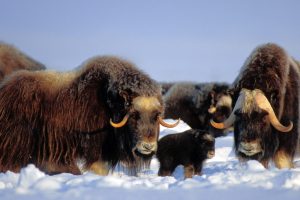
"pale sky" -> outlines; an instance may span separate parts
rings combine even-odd
[[[12,44],[37,60],[45,64],[47,68],[61,71],[73,69],[89,58],[96,55],[115,55],[130,60],[156,80],[161,81],[195,81],[199,82],[218,81],[232,82],[249,54],[258,45],[269,42],[273,42],[282,46],[294,57],[300,60],[300,0],[209,0],[205,1],[179,0],[106,0],[54,0],[50,1],[42,0],[0,0],[1,4],[0,21],[0,40]]]

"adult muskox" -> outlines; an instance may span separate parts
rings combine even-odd
[[[180,118],[184,121],[191,127],[195,129],[209,130],[215,137],[222,136],[227,131],[221,130],[216,129],[210,126],[209,121],[212,118],[218,122],[222,122],[224,120],[230,115],[231,111],[231,94],[228,93],[229,85],[225,83],[199,83],[181,82],[177,82],[172,85],[165,94],[163,98],[165,105],[165,117],[175,119]],[[167,88],[170,84],[162,84],[162,88]]]
[[[36,61],[23,53],[14,47],[10,45],[0,42],[0,81],[2,81],[5,76],[17,70],[25,69],[26,70],[40,70],[45,69],[44,65]]]
[[[92,171],[99,174],[107,174],[109,169],[113,169],[118,162],[122,162],[132,169],[139,169],[147,163],[156,150],[160,123],[167,126],[162,120],[163,107],[160,88],[158,84],[127,61],[112,57],[96,57],[86,62],[78,71],[66,73],[59,73],[47,71],[18,71],[1,83],[0,91],[0,171],[12,170],[16,172],[31,162],[42,170],[50,174],[64,172],[79,174],[84,171]]]
[[[255,49],[245,63],[234,85],[233,105],[235,105],[233,111],[227,120],[222,123],[216,123],[212,121],[212,125],[217,128],[226,128],[234,123],[234,132],[235,150],[238,157],[241,161],[252,159],[258,160],[267,168],[270,161],[273,160],[277,168],[289,168],[293,167],[293,159],[297,146],[297,141],[299,137],[298,123],[299,119],[299,67],[291,57],[280,47],[275,44],[265,44]]]

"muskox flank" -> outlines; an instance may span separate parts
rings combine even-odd
[[[171,134],[164,137],[159,140],[158,144],[157,157],[160,163],[158,175],[163,176],[170,176],[178,165],[183,165],[185,178],[190,178],[194,175],[200,175],[202,170],[203,164],[205,160],[214,156],[215,152],[215,140],[213,136],[206,131],[190,129],[184,132],[175,134]]]
[[[211,122],[217,128],[225,128],[234,124],[234,134],[235,150],[238,157],[241,161],[252,159],[258,160],[267,168],[270,161],[274,161],[277,168],[289,168],[293,167],[293,160],[299,137],[298,125],[299,121],[299,67],[293,59],[280,47],[275,44],[266,44],[256,48],[247,60],[241,70],[240,74],[234,83],[233,92],[234,90],[233,101],[234,108],[229,118],[222,123]]]
[[[165,118],[171,118],[175,119],[180,118],[185,122],[192,128],[197,129],[208,130],[216,137],[224,135],[228,130],[219,130],[214,128],[210,125],[209,121],[212,117],[216,122],[221,122],[227,118],[231,112],[231,95],[228,91],[229,85],[225,83],[203,83],[181,82],[173,83],[165,83],[161,84],[163,88],[171,87],[167,91],[163,97],[164,102],[165,106]]]
[[[4,77],[8,75],[15,71],[24,69],[25,70],[40,70],[45,69],[44,65],[36,61],[23,53],[16,48],[10,45],[0,42],[0,81],[2,81]]]
[[[112,57],[95,57],[84,63],[79,70],[66,73],[59,73],[48,71],[19,71],[3,81],[0,90],[0,172],[9,170],[17,172],[23,167],[30,163],[34,164],[40,169],[50,174],[65,172],[79,174],[85,171],[92,171],[98,174],[107,174],[109,169],[113,169],[118,162],[124,163],[134,171],[144,167],[157,149],[157,142],[159,131],[159,123],[169,126],[162,121],[161,115],[163,111],[163,107],[160,87],[157,83],[127,61]]]

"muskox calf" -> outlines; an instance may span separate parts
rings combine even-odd
[[[234,143],[236,154],[241,162],[251,159],[259,160],[267,169],[270,161],[274,161],[277,168],[293,168],[293,159],[296,151],[299,138],[299,90],[300,82],[299,69],[300,67],[295,60],[288,55],[284,49],[275,44],[266,44],[256,48],[249,57],[242,68],[240,73],[233,86],[234,95],[233,96],[233,111],[228,118],[222,123],[216,123],[212,121],[214,127],[224,129],[234,124]]]
[[[218,122],[221,122],[227,118],[231,112],[231,102],[232,104],[231,95],[229,92],[229,85],[225,83],[199,83],[179,82],[177,83],[167,83],[161,84],[163,89],[167,92],[162,96],[165,104],[165,117],[175,119],[180,118],[185,122],[192,128],[196,129],[207,130],[211,132],[215,137],[221,136],[228,132],[231,129],[224,130],[216,129],[210,125],[209,120],[213,119]]]
[[[213,136],[206,131],[190,129],[184,132],[175,134],[171,134],[164,137],[159,140],[158,144],[157,157],[160,163],[160,166],[158,174],[160,176],[170,176],[178,165],[184,165],[184,174],[185,178],[190,178],[194,175],[200,175],[202,170],[203,164],[205,160],[214,156],[214,150],[215,140]]]
[[[16,48],[10,45],[0,42],[0,81],[2,81],[4,77],[13,72],[19,70],[39,70],[46,69],[44,65],[36,61],[23,53]]]

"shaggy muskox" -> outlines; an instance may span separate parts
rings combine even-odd
[[[209,121],[211,118],[218,122],[222,122],[230,115],[231,111],[231,95],[228,91],[229,85],[225,83],[197,83],[179,82],[173,84],[163,97],[164,102],[165,106],[165,117],[175,119],[180,118],[190,126],[191,128],[204,130],[208,130],[216,137],[224,135],[229,130],[222,130],[213,128],[210,124]],[[164,88],[166,84],[162,84],[162,88]]]
[[[30,163],[34,164],[40,169],[50,174],[65,172],[79,174],[85,171],[91,171],[100,174],[107,174],[109,169],[113,169],[119,161],[133,170],[137,170],[145,166],[156,151],[159,132],[159,124],[171,127],[176,126],[166,124],[162,119],[163,106],[160,87],[156,82],[128,62],[114,57],[96,57],[85,62],[81,68],[76,71],[65,73],[59,73],[48,71],[18,71],[2,82],[0,90],[0,172],[9,170],[17,172],[23,167]]]
[[[5,76],[15,71],[23,69],[26,70],[40,70],[45,69],[45,66],[26,55],[14,47],[10,45],[0,42],[0,82],[2,81]]]
[[[170,176],[178,165],[183,165],[185,178],[190,178],[194,175],[200,175],[202,170],[203,164],[206,159],[213,157],[215,152],[214,150],[215,140],[213,136],[206,131],[191,129],[184,132],[175,134],[171,134],[164,137],[159,140],[158,144],[157,157],[160,163],[158,175],[163,176]]]
[[[293,159],[297,146],[297,141],[299,138],[298,121],[299,123],[299,67],[293,59],[282,48],[275,44],[266,44],[256,48],[246,61],[239,75],[234,84],[233,91],[234,91],[233,100],[234,109],[230,116],[222,123],[216,123],[212,121],[212,125],[217,128],[225,128],[234,124],[234,136],[235,150],[238,157],[241,161],[252,159],[258,160],[267,168],[270,161],[274,161],[276,168],[289,168],[293,167]]]

